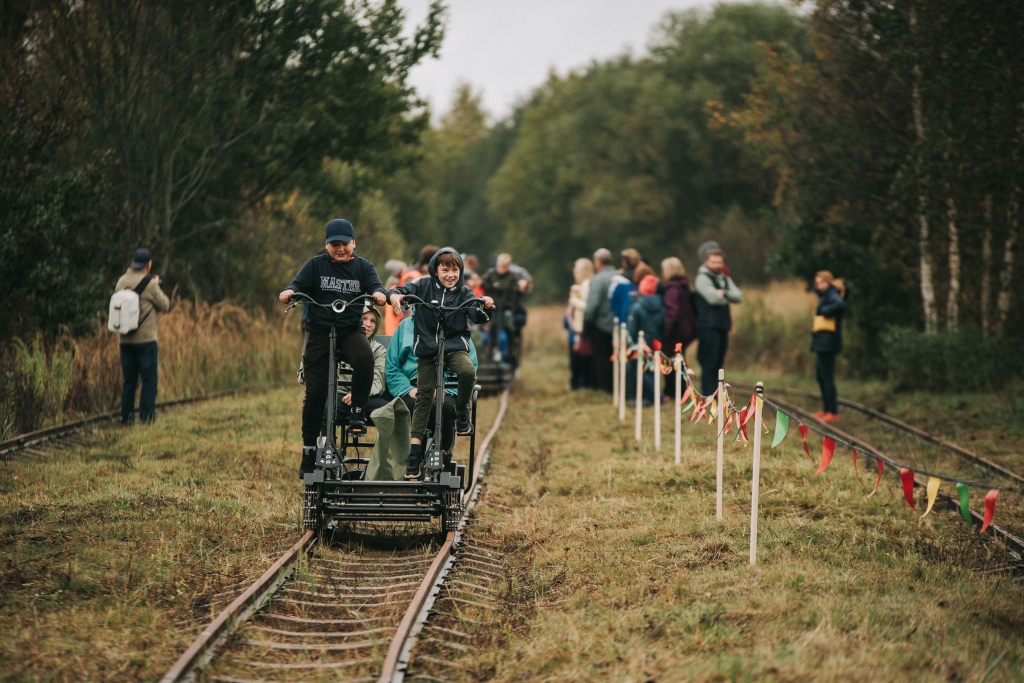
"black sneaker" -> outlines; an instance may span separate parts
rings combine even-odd
[[[352,434],[356,436],[362,436],[367,434],[367,428],[363,411],[361,408],[352,408],[350,412],[349,425],[349,429]]]
[[[467,435],[472,434],[473,430],[471,419],[470,405],[468,404],[457,404],[456,429],[458,435]]]
[[[407,480],[415,480],[420,478],[422,473],[422,458],[417,454],[410,454],[408,457],[406,471],[404,477]]]
[[[312,473],[315,469],[316,447],[303,447],[302,456],[299,472],[299,478],[303,480],[305,473]]]

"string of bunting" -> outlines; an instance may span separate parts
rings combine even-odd
[[[791,418],[781,407],[769,399],[758,399],[755,392],[747,404],[739,408],[733,401],[727,382],[722,396],[717,390],[710,396],[702,395],[693,382],[694,371],[689,368],[677,344],[675,358],[662,357],[660,368],[654,368],[649,354],[644,353],[644,371],[656,369],[665,375],[678,371],[685,378],[686,388],[680,399],[683,412],[692,411],[689,422],[699,422],[706,418],[710,424],[714,424],[718,401],[724,402],[723,434],[728,434],[734,426],[737,432],[734,442],[742,439],[745,447],[748,443],[747,425],[754,416],[756,401],[762,401],[776,410],[776,425],[770,449],[774,449],[781,444],[788,434]],[[931,512],[942,482],[954,482],[962,517],[969,527],[974,528],[970,510],[970,488],[988,489],[984,502],[983,523],[978,534],[983,534],[991,524],[994,514],[996,500],[1001,490],[1022,493],[1019,489],[992,485],[984,482],[968,481],[941,475],[897,462],[870,449],[863,449],[864,454],[876,460],[877,478],[868,499],[876,494],[881,482],[885,464],[899,471],[904,497],[911,509],[917,510],[914,499],[915,473],[927,478],[926,489],[927,506],[922,518]],[[810,430],[822,437],[822,452],[816,474],[821,474],[829,467],[838,444],[851,450],[855,477],[862,482],[857,463],[861,448],[816,426],[798,422],[801,444],[806,455],[814,463],[807,439]],[[628,360],[635,360],[642,351],[634,346]],[[655,350],[660,350],[660,343],[654,342]],[[771,433],[765,425],[764,433]]]

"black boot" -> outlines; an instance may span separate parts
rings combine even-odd
[[[404,478],[407,480],[414,480],[420,478],[422,471],[422,444],[411,444],[410,451],[407,461],[407,466]]]
[[[316,448],[304,446],[302,452],[302,457],[299,472],[299,478],[303,480],[305,473],[313,473],[315,466]]]
[[[355,436],[361,436],[366,435],[367,431],[364,412],[362,407],[353,407],[350,409],[349,426],[350,432]]]
[[[471,409],[469,403],[457,403],[456,408],[457,413],[456,418],[456,430],[458,435],[468,435],[473,433],[473,426],[471,420]]]

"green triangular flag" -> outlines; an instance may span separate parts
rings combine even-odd
[[[777,419],[775,432],[771,448],[774,448],[784,440],[788,432],[789,424],[789,418],[783,411],[777,411]]]
[[[969,486],[963,483],[957,483],[956,486],[960,501],[960,508],[962,516],[969,527],[974,528],[969,506]]]

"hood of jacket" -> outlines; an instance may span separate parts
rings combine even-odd
[[[654,294],[652,295],[645,295],[639,296],[635,304],[638,310],[648,315],[663,315],[663,304],[660,296]]]
[[[439,287],[444,287],[437,274],[437,260],[442,254],[451,253],[459,257],[459,253],[454,248],[448,247],[444,247],[437,252],[431,259],[428,266],[428,272],[431,277],[433,282]],[[464,263],[459,267],[459,276],[457,281],[453,287],[446,289],[453,290],[460,289],[464,283]]]

